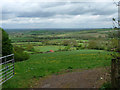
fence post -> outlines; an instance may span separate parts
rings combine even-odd
[[[118,58],[117,69],[118,72],[116,73],[118,73],[117,78],[117,88],[119,88],[120,86],[120,58]]]
[[[112,59],[111,66],[111,76],[112,88],[117,88],[118,84],[118,80],[117,82],[118,76],[117,78],[118,74],[118,70],[117,59]]]

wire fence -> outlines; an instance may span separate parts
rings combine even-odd
[[[6,56],[0,57],[0,63],[1,61],[0,65],[1,69],[0,67],[0,85],[1,85],[14,76],[14,54],[10,54],[12,55],[8,55]]]

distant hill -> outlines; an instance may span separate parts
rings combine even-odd
[[[51,31],[55,30],[60,31],[58,30],[63,31],[68,31],[66,30],[71,31],[76,30],[74,31],[83,30],[90,30],[103,29],[112,29],[110,28],[47,28],[33,29],[29,28],[31,29],[26,29],[20,28],[22,29],[4,29],[8,32],[12,32],[10,31],[14,32],[21,31],[30,31],[43,30],[48,31],[49,30],[53,30]]]

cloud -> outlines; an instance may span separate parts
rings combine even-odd
[[[14,27],[10,25],[14,25],[15,28],[19,27],[23,28],[26,24],[26,26],[35,27],[35,26],[41,28],[42,26],[42,28],[47,26],[48,27],[75,27],[82,28],[82,26],[90,27],[92,26],[97,27],[107,27],[111,26],[111,18],[116,17],[117,15],[117,7],[112,3],[114,2],[96,2],[96,0],[93,1],[95,2],[71,2],[71,0],[67,0],[67,2],[56,2],[58,0],[53,0],[54,2],[36,2],[25,0],[21,0],[19,3],[14,0],[11,1],[13,2],[9,2],[10,1],[6,0],[1,3],[3,3],[2,8],[2,21],[4,28],[9,27],[7,28]],[[98,23],[100,24],[101,22],[101,25],[97,25]],[[84,25],[85,24],[87,25]],[[91,25],[92,24],[94,25]]]
[[[103,3],[60,3],[62,2],[58,3],[49,2],[47,3],[42,4],[40,3],[32,3],[34,4],[29,3],[29,5],[27,2],[27,5],[18,4],[16,5],[12,5],[12,7],[4,8],[3,6],[3,20],[7,15],[5,14],[13,14],[17,16],[15,17],[50,17],[56,15],[75,15],[86,14],[90,14],[88,13],[95,15],[108,15],[116,13],[115,7],[114,9],[109,3],[108,5]],[[20,8],[21,9],[16,9],[16,8]]]

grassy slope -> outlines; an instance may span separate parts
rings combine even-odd
[[[108,52],[97,50],[81,50],[79,51],[71,51],[59,52],[43,54],[39,54],[31,55],[30,59],[26,61],[22,62],[15,63],[15,76],[4,84],[4,87],[9,88],[23,88],[28,87],[32,84],[34,83],[34,79],[39,79],[41,77],[55,73],[61,71],[59,70],[64,70],[69,68],[67,67],[72,67],[74,69],[89,69],[98,67],[102,67],[109,66],[110,64],[110,60],[111,56],[108,55]]]

